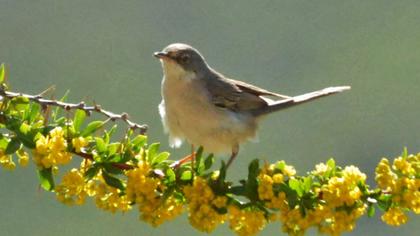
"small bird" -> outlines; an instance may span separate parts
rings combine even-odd
[[[186,44],[175,43],[165,47],[162,51],[153,53],[155,57],[159,58],[163,69],[163,78],[161,86],[162,101],[159,106],[159,111],[165,131],[169,136],[170,147],[179,147],[185,140],[192,145],[193,154],[185,158],[194,159],[194,146],[202,146],[208,153],[229,153],[230,157],[227,166],[231,164],[239,152],[239,145],[256,137],[258,124],[262,117],[273,112],[277,111],[325,96],[341,92],[351,88],[347,86],[331,87],[294,97],[278,94],[241,81],[231,79],[211,68],[198,50]]]

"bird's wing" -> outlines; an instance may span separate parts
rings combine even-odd
[[[279,98],[286,99],[291,97],[289,96],[288,96],[272,92],[258,87],[241,81],[231,79],[227,79],[237,86],[243,91],[259,96],[273,96]]]
[[[224,78],[224,76],[219,74],[215,74],[210,78],[206,79],[207,86],[206,86],[210,94],[211,100],[215,106],[224,108],[235,111],[242,111],[258,109],[263,107],[268,106],[268,100],[260,96],[274,96],[280,98],[288,98],[288,97],[268,91],[246,83],[240,81],[229,79]]]

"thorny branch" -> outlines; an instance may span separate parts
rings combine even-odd
[[[101,113],[107,117],[112,121],[121,120],[127,124],[129,128],[134,130],[138,129],[141,134],[145,134],[147,130],[147,125],[143,124],[138,124],[129,120],[129,117],[127,113],[116,114],[112,112],[102,109],[100,105],[88,106],[83,102],[75,103],[68,103],[55,100],[44,99],[41,95],[32,95],[7,91],[0,85],[0,96],[9,98],[11,99],[17,97],[24,97],[43,106],[57,106],[62,108],[66,110],[79,109],[84,110],[89,116],[93,112]]]

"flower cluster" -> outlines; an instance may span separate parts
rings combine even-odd
[[[117,188],[108,185],[101,177],[95,178],[98,180],[93,189],[93,193],[95,197],[95,202],[97,207],[106,211],[109,211],[113,213],[118,212],[116,211],[126,212],[131,209],[131,205],[129,200],[127,196],[123,194],[121,190]]]
[[[72,157],[70,153],[66,150],[68,145],[66,140],[64,136],[64,131],[61,126],[56,128],[52,129],[47,136],[40,134],[40,135],[36,142],[36,148],[33,152],[33,158],[38,167],[43,168],[50,168],[59,165],[63,165],[69,163]]]
[[[4,168],[8,170],[14,170],[16,167],[16,165],[14,161],[13,162],[13,157],[14,156],[5,154],[5,150],[1,149],[0,150],[0,165]],[[20,166],[25,167],[27,166],[29,161],[29,157],[28,155],[23,149],[19,149],[16,153],[18,157],[18,162]]]
[[[385,158],[382,159],[376,168],[376,177],[375,179],[380,189],[388,196],[390,196],[392,203],[382,217],[383,221],[390,225],[398,226],[407,222],[408,218],[402,209],[408,209],[419,215],[420,213],[420,153],[416,155],[404,155],[395,159],[392,164]]]
[[[257,209],[249,208],[240,209],[240,208],[234,205],[230,205],[228,208],[229,218],[229,226],[237,235],[244,236],[256,235],[258,233],[264,228],[267,223],[267,221],[262,211]]]
[[[141,214],[140,219],[154,226],[158,226],[164,222],[172,219],[182,213],[183,209],[183,204],[172,196],[165,198],[164,193],[165,187],[159,179],[151,176],[151,169],[148,163],[140,161],[135,169],[126,172],[127,182],[126,194],[130,202],[138,204],[138,209]]]
[[[84,164],[88,161],[84,161],[80,169],[73,168],[68,172],[64,174],[61,183],[56,186],[54,190],[56,192],[56,196],[59,201],[67,205],[81,205],[85,203],[86,197],[94,197],[96,205],[99,208],[114,213],[118,211],[125,212],[131,209],[131,205],[127,198],[127,196],[123,194],[121,190],[111,186],[107,185],[101,175],[100,170],[91,180],[86,180],[84,176],[88,164]]]
[[[189,216],[189,220],[191,225],[197,229],[201,231],[209,233],[213,231],[218,225],[224,222],[226,218],[226,214],[219,213],[216,209],[226,207],[227,199],[225,196],[219,196],[215,195],[211,188],[208,184],[206,180],[200,177],[195,177],[192,185],[188,185],[184,187],[183,191],[188,204]]]
[[[56,186],[55,190],[57,198],[59,201],[67,205],[82,205],[85,201],[87,195],[91,196],[95,195],[96,191],[94,189],[94,184],[93,180],[89,180],[86,184],[83,173],[79,169],[73,168],[63,176],[62,180],[60,184]]]

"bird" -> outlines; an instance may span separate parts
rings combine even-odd
[[[182,43],[174,43],[166,46],[163,50],[153,53],[161,62],[163,73],[163,77],[161,85],[161,92],[162,100],[158,107],[165,132],[169,134],[169,145],[178,149],[185,140],[192,146],[192,154],[181,160],[194,160],[194,147],[201,146],[207,153],[224,154],[230,154],[230,158],[225,166],[229,167],[239,153],[240,144],[256,138],[259,121],[268,114],[307,102],[322,97],[349,90],[351,86],[342,86],[330,87],[301,95],[297,96],[289,96],[270,91],[245,82],[229,78],[210,67],[202,54],[192,46]]]

